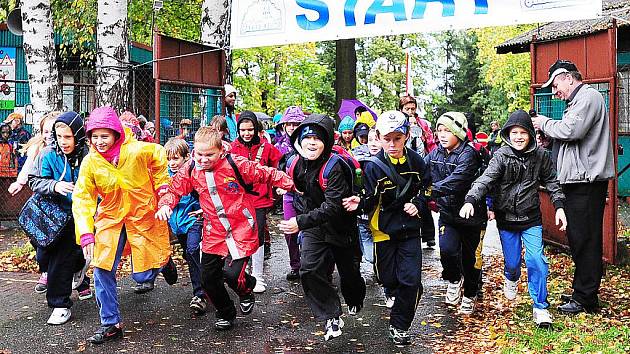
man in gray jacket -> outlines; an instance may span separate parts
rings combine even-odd
[[[602,233],[603,217],[608,184],[608,180],[614,178],[615,172],[609,122],[609,114],[603,97],[597,90],[582,82],[582,77],[574,63],[564,60],[559,60],[550,67],[548,80],[542,87],[551,86],[554,95],[568,103],[561,120],[552,120],[544,116],[532,117],[535,128],[541,130],[560,144],[557,161],[558,179],[566,196],[565,207],[568,224],[567,234],[575,267],[572,297],[557,309],[564,313],[576,313],[595,310],[598,306],[598,293],[603,272],[602,255]]]

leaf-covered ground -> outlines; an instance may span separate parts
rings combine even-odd
[[[600,291],[601,312],[593,314],[582,314],[575,316],[560,315],[556,309],[560,303],[560,294],[570,293],[573,265],[570,256],[547,250],[550,267],[548,287],[554,325],[551,330],[539,329],[533,323],[531,301],[527,289],[525,267],[519,286],[519,297],[512,303],[504,298],[502,290],[503,278],[502,272],[503,262],[500,256],[486,257],[484,265],[484,285],[483,298],[478,304],[477,311],[473,315],[460,317],[460,325],[457,331],[440,337],[435,340],[435,352],[446,353],[492,353],[496,352],[511,353],[630,353],[630,267],[609,266]]]

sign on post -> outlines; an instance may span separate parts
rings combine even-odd
[[[16,68],[15,64],[16,56],[16,48],[12,48],[0,47],[0,110],[13,110],[15,106],[15,73]]]
[[[602,0],[402,0],[233,0],[232,9],[231,48],[246,48],[295,43],[402,34],[479,27],[575,20],[598,17],[602,10]]]

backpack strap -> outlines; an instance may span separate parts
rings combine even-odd
[[[254,160],[256,162],[260,162],[264,151],[265,146],[264,142],[263,144],[261,144],[258,150]]]
[[[368,161],[372,162],[381,169],[388,179],[390,179],[396,186],[396,196],[397,200],[400,196],[403,196],[408,191],[411,186],[412,182],[412,178],[406,179],[399,174],[393,167],[387,164],[377,157],[375,156],[368,157]],[[404,186],[401,191],[400,186]]]
[[[286,173],[293,179],[294,175],[294,171],[298,160],[297,155],[291,155],[287,161],[285,169],[286,169]]]
[[[260,195],[259,194],[258,192],[254,191],[253,184],[249,184],[245,183],[241,174],[236,164],[230,154],[226,154],[226,158],[228,162],[232,168],[239,183],[242,186],[246,193],[256,196]]]
[[[341,164],[346,162],[338,155],[333,153],[324,164],[320,170],[318,181],[320,186],[322,190],[326,190],[328,183],[328,178],[332,169],[337,162],[341,160]]]

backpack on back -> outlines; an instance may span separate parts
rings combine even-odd
[[[321,168],[318,175],[318,182],[322,190],[326,189],[328,185],[328,181],[330,173],[333,167],[338,163],[342,166],[346,179],[350,185],[353,193],[359,193],[362,186],[362,173],[360,164],[349,152],[342,147],[337,145],[334,145],[330,156]],[[294,170],[298,160],[298,156],[297,154],[290,157],[286,165],[287,174],[293,179],[294,177]]]
[[[246,193],[252,195],[257,196],[260,194],[254,190],[253,184],[248,184],[244,182],[242,175],[239,170],[230,154],[226,154],[226,158],[228,162],[232,168],[235,174],[236,179],[243,188]],[[195,166],[195,162],[193,158],[189,167],[188,172],[188,176],[190,176]],[[196,191],[192,192],[196,194],[196,198],[199,199],[199,197]]]

